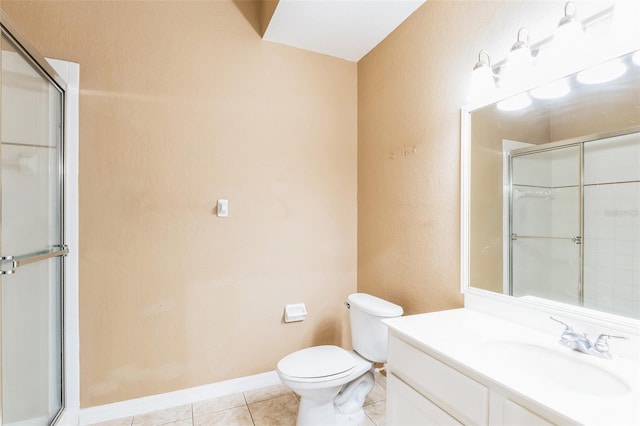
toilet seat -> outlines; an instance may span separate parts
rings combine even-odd
[[[337,346],[329,345],[322,345],[308,348],[297,351],[285,357],[278,362],[277,369],[282,376],[292,381],[318,382],[338,379],[347,376],[352,373],[356,365],[356,359],[346,350]]]

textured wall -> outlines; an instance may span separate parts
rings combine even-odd
[[[347,344],[345,297],[356,290],[356,195],[357,103],[356,64],[263,41],[233,2],[28,2],[3,0],[2,7],[43,55],[80,63],[80,256],[81,406],[86,407],[170,391],[273,370],[278,359],[295,349],[318,343]],[[281,323],[284,303],[306,302],[310,314],[306,322],[287,325]],[[229,198],[230,217],[222,220],[213,214],[217,198]]]
[[[495,63],[505,58],[521,27],[527,27],[533,43],[551,35],[563,13],[564,1],[445,1],[429,0],[358,64],[358,288],[387,298],[402,305],[408,313],[439,310],[461,306],[459,245],[460,235],[460,109],[466,102],[472,68],[481,49],[487,49]],[[574,2],[584,18],[595,8],[602,9],[602,2]]]
[[[465,8],[454,4],[428,1],[400,27],[359,62],[358,73],[358,284],[360,290],[379,295],[403,306],[407,314],[462,306],[462,296],[459,291],[459,110],[466,93],[462,80],[468,76],[469,66],[458,66],[464,59],[460,52],[450,47],[463,43],[463,36],[449,30],[459,15]]]

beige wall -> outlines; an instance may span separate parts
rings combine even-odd
[[[263,41],[233,2],[28,2],[3,0],[2,7],[43,55],[81,63],[80,120],[80,244],[81,406],[86,407],[180,389],[273,370],[280,357],[299,348],[318,343],[348,344],[344,297],[356,290],[356,193],[357,105],[356,64]],[[284,303],[305,302],[310,315],[305,322],[286,325],[282,323]],[[213,214],[217,198],[229,198],[230,217],[222,220]]]
[[[429,0],[358,64],[358,288],[387,298],[402,305],[410,313],[439,310],[461,306],[459,262],[460,162],[460,109],[466,102],[472,68],[481,49],[487,49],[495,63],[505,58],[521,27],[528,27],[533,43],[552,34],[563,12],[564,1],[445,1]],[[576,6],[588,17],[592,8],[601,6],[579,1]]]
[[[448,33],[439,21],[453,21],[455,9],[462,9],[452,3],[433,3],[429,0],[400,27],[359,62],[358,71],[358,289],[375,294],[402,305],[407,313],[430,311],[462,306],[462,297],[459,291],[458,255],[459,225],[459,99],[464,96],[465,90],[459,83],[468,73],[465,67],[447,68],[460,60],[460,53],[449,49]]]
[[[478,23],[493,20],[486,7],[478,7],[466,2],[439,2],[430,0],[421,7],[400,27],[359,62],[358,71],[358,289],[379,295],[402,305],[407,313],[414,313],[460,307],[463,299],[459,289],[459,133],[460,109],[467,94],[467,82],[477,51],[473,39]],[[471,25],[471,34],[465,30]]]

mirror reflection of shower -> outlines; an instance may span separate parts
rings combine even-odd
[[[505,140],[505,198],[504,202],[505,264],[505,293],[518,297],[539,297],[640,319],[640,131],[634,129],[614,136],[584,138],[567,142],[536,145]]]

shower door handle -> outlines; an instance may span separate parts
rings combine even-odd
[[[10,275],[15,273],[19,267],[23,266],[53,257],[66,256],[69,252],[68,245],[63,245],[54,250],[34,253],[20,256],[4,256],[0,257],[0,264],[4,264],[6,262],[10,262],[10,269],[0,269],[0,275]]]

